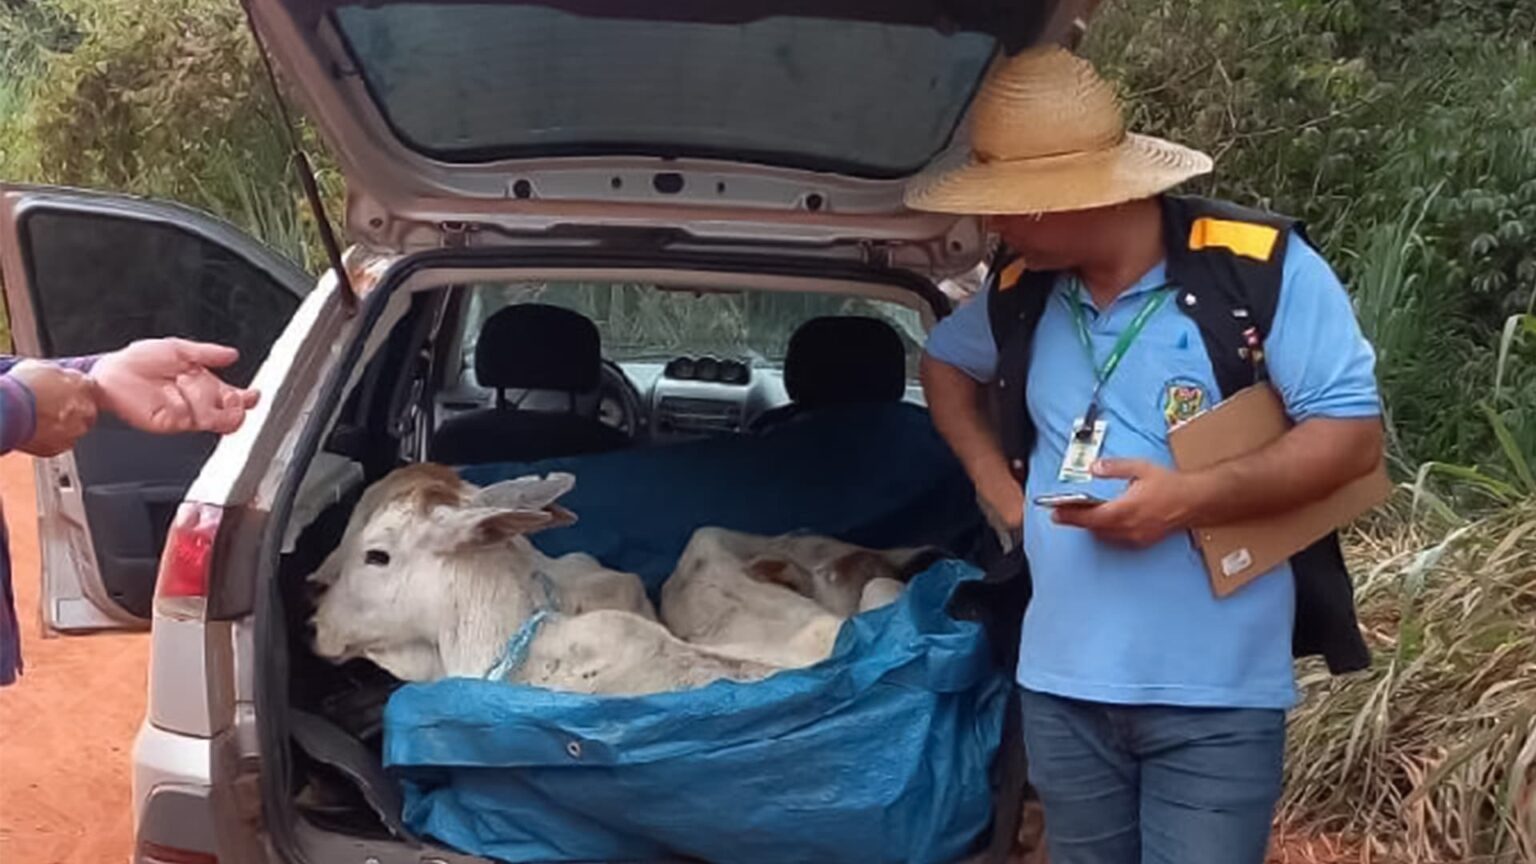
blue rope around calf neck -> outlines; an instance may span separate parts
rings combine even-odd
[[[506,681],[523,666],[527,659],[532,643],[544,621],[557,611],[557,603],[553,582],[543,570],[534,570],[533,577],[539,588],[541,596],[533,612],[520,626],[508,640],[499,658],[484,675],[485,680]]]

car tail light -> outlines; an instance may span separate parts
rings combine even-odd
[[[138,844],[137,853],[134,858],[135,864],[218,864],[218,857],[210,853],[177,848],[141,840]]]
[[[180,506],[168,533],[159,568],[156,589],[156,611],[160,614],[182,619],[198,618],[204,614],[209,587],[214,547],[222,517],[222,509],[211,505],[187,502]]]

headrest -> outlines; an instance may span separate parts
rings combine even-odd
[[[810,407],[867,402],[896,402],[903,398],[906,385],[905,349],[895,329],[880,319],[861,317],[823,317],[810,320],[799,327],[790,339],[784,366],[784,385],[794,403]]]
[[[599,331],[592,322],[580,314],[563,308],[541,304],[514,304],[500,310],[488,318],[482,326],[475,349],[475,370],[479,385],[499,390],[514,389],[586,392],[598,389],[601,378],[601,352]]]

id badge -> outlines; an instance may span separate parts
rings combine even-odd
[[[1074,424],[1058,479],[1062,482],[1088,482],[1094,479],[1091,468],[1098,459],[1107,430],[1107,423],[1104,419],[1095,420],[1092,433],[1087,440],[1082,440],[1078,434],[1083,427],[1083,421],[1080,417]]]

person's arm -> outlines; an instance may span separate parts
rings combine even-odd
[[[921,361],[920,374],[926,401],[934,424],[968,474],[982,499],[1007,528],[1016,531],[1022,524],[1024,503],[1023,492],[1009,470],[1003,450],[981,406],[985,386],[960,369],[925,353]]]
[[[23,375],[10,374],[25,358],[9,354],[0,354],[0,455],[4,455],[29,443],[37,436],[37,398],[28,382],[36,384],[35,376],[41,372],[33,370],[30,376],[27,367],[23,367]],[[62,371],[89,374],[98,357],[92,354],[91,357],[70,357],[31,363],[45,363]],[[76,427],[82,415],[77,406],[72,415]],[[79,390],[78,383],[62,385],[67,389]],[[53,375],[48,375],[49,384],[60,384]],[[42,450],[52,449],[52,444],[43,444]]]
[[[44,361],[18,360],[6,357],[4,374],[0,374],[0,454],[20,450],[36,456],[54,456],[68,449],[95,421],[98,412],[95,387],[85,374],[64,364]]]
[[[995,374],[997,356],[986,312],[986,296],[982,294],[970,299],[936,327],[929,338],[919,369],[927,405],[936,428],[951,448],[973,482],[982,500],[1008,530],[1017,531],[1023,520],[1023,492],[1009,470],[1002,448],[981,406],[985,383]]]
[[[100,410],[110,411],[134,429],[160,434],[200,431],[228,434],[240,426],[247,411],[255,406],[260,396],[253,390],[233,387],[220,380],[212,370],[228,367],[238,360],[238,351],[229,347],[171,338],[138,341],[108,354],[40,362],[0,354],[0,454],[18,449],[36,456],[52,456],[69,449],[94,423]]]
[[[6,373],[15,365],[13,358],[4,358],[4,372],[0,374],[0,455],[7,454],[18,448],[32,437],[36,422],[33,396],[26,386]]]
[[[1273,329],[1265,344],[1269,374],[1296,426],[1267,447],[1198,472],[1181,472],[1136,460],[1106,460],[1094,468],[1099,476],[1131,479],[1124,495],[1099,507],[1055,511],[1054,518],[1060,523],[1086,528],[1108,542],[1137,546],[1153,545],[1174,531],[1284,512],[1319,499],[1374,469],[1382,457],[1384,433],[1374,373],[1374,354],[1361,332],[1341,283],[1318,254],[1294,237],[1287,257],[1285,282]]]
[[[91,355],[79,357],[63,358],[41,361],[66,369],[88,374],[101,355]],[[19,363],[27,359],[13,355],[0,355],[0,376],[7,374]]]

